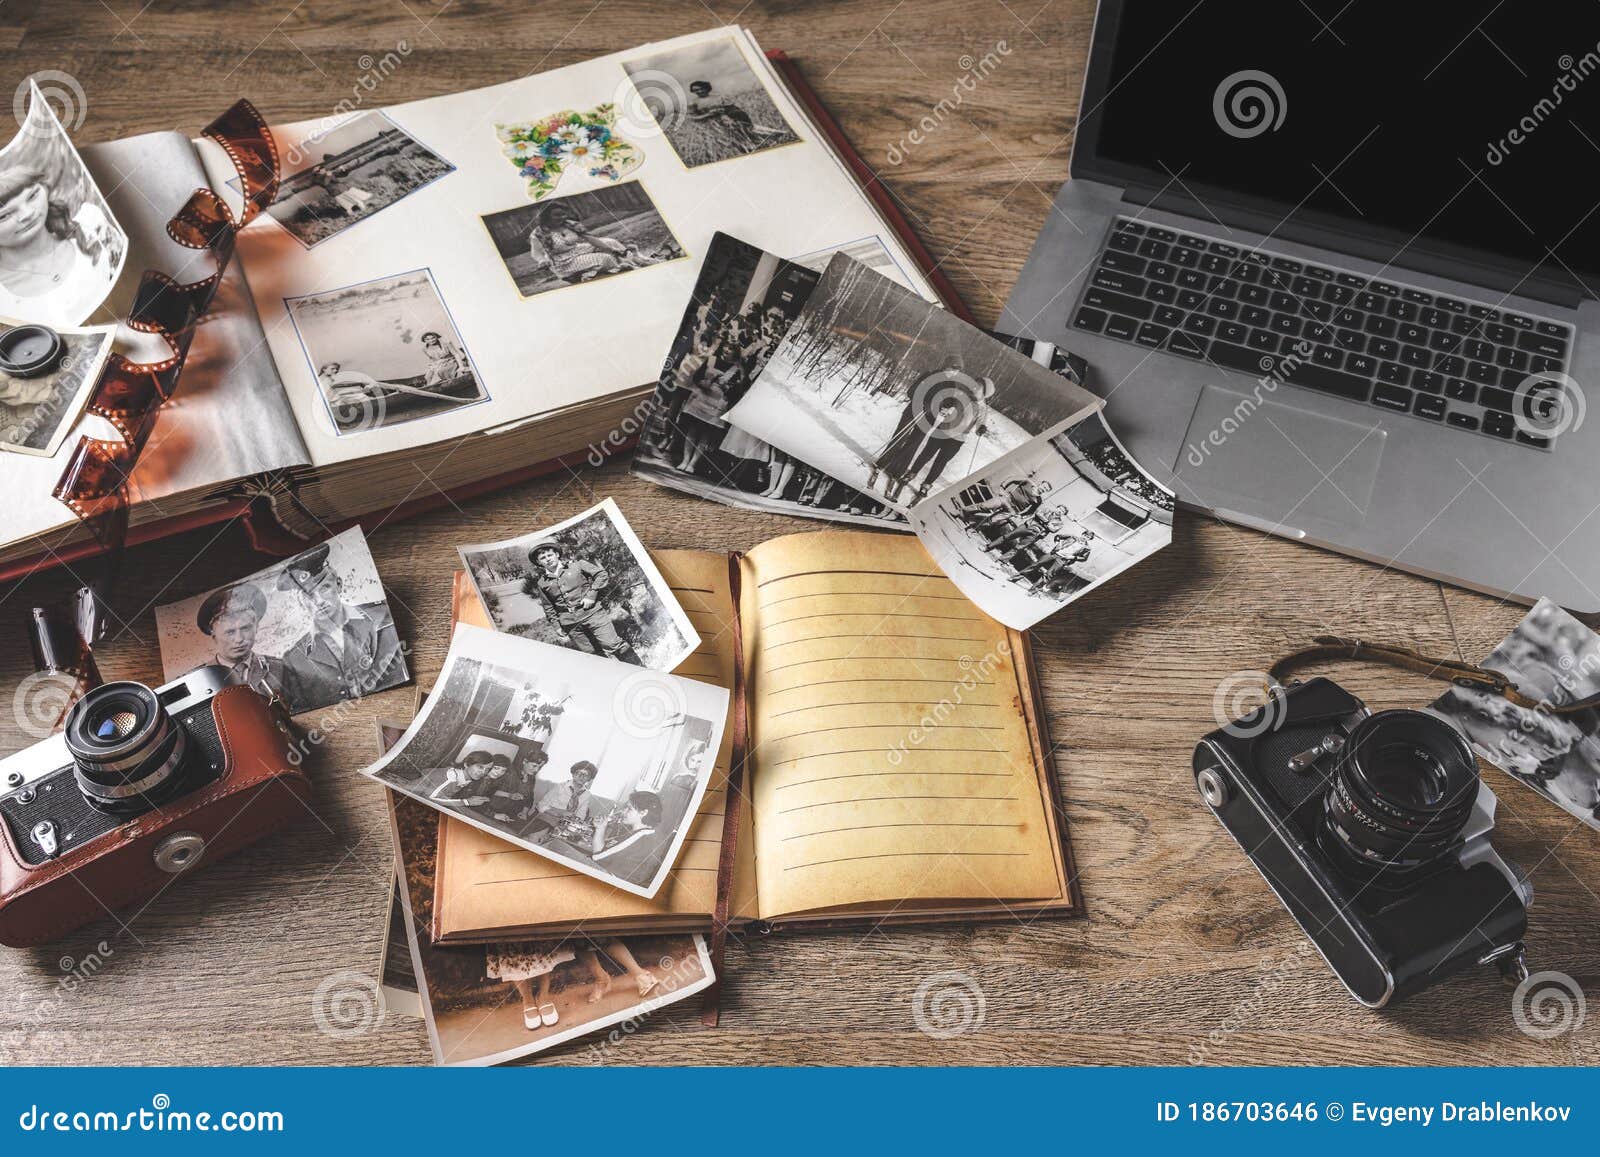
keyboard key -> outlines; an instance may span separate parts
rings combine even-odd
[[[1114,223],[1113,228],[1116,232],[1137,234],[1141,235],[1146,232],[1146,227],[1142,224],[1129,218],[1120,218]]]
[[[1301,320],[1288,314],[1281,313],[1273,316],[1270,327],[1276,333],[1296,336],[1300,334],[1302,326]]]
[[[1464,402],[1471,402],[1475,400],[1477,387],[1458,378],[1452,378],[1447,381],[1445,388],[1445,395],[1453,400]]]
[[[1564,358],[1567,351],[1567,343],[1564,337],[1558,337],[1537,332],[1522,332],[1517,339],[1518,347],[1531,353],[1554,359]]]
[[[1335,333],[1335,341],[1343,349],[1349,352],[1359,352],[1365,350],[1367,340],[1366,336],[1357,330],[1349,329],[1337,329]]]
[[[1303,300],[1301,306],[1301,313],[1320,322],[1331,322],[1335,310],[1328,302],[1313,300]]]
[[[1208,279],[1206,290],[1214,298],[1234,299],[1240,287],[1239,283],[1228,278],[1217,276],[1213,276]]]
[[[1161,227],[1154,226],[1150,226],[1147,230],[1148,235],[1157,240],[1170,243],[1176,240],[1177,234],[1172,230]]]
[[[1433,356],[1430,352],[1420,347],[1407,345],[1403,347],[1400,352],[1399,360],[1408,366],[1419,369],[1425,369],[1432,364]]]
[[[1366,278],[1360,276],[1347,273],[1337,273],[1338,284],[1358,290],[1363,289],[1367,286],[1368,282]]]
[[[1465,357],[1474,361],[1492,361],[1495,355],[1495,348],[1492,343],[1475,338],[1470,338],[1463,342],[1459,352]]]
[[[1118,231],[1112,233],[1108,243],[1108,249],[1131,253],[1136,252],[1140,244],[1138,236],[1132,233]]]
[[[1177,278],[1179,271],[1175,266],[1163,261],[1152,261],[1147,264],[1145,275],[1149,280],[1170,283]]]
[[[1324,282],[1334,282],[1336,275],[1334,271],[1326,268],[1314,265],[1307,265],[1305,269],[1306,275],[1317,279]]]
[[[1436,357],[1434,369],[1447,377],[1459,377],[1464,376],[1466,369],[1466,363],[1464,359],[1458,356],[1450,355]]]
[[[1438,297],[1435,301],[1436,306],[1449,312],[1457,314],[1464,313],[1467,307],[1465,303],[1454,299],[1443,297]]]
[[[1507,369],[1520,372],[1526,371],[1531,359],[1527,354],[1520,350],[1508,347],[1502,347],[1497,351],[1496,362]]]
[[[1259,283],[1261,276],[1261,270],[1257,266],[1240,262],[1231,273],[1237,280],[1249,284]]]
[[[1101,310],[1085,307],[1079,309],[1073,323],[1075,328],[1098,333],[1104,328],[1108,315]]]
[[[1154,309],[1152,303],[1104,289],[1091,287],[1086,293],[1083,300],[1084,305],[1113,313],[1124,314],[1140,320],[1148,320]]]
[[[1246,305],[1241,308],[1239,320],[1246,325],[1257,328],[1264,327],[1269,323],[1271,315],[1268,310],[1255,306]]]
[[[1513,343],[1516,337],[1516,330],[1509,325],[1493,323],[1489,323],[1484,326],[1484,337],[1489,341],[1501,345],[1505,345]]]
[[[1397,326],[1394,337],[1401,342],[1419,346],[1426,345],[1427,339],[1429,335],[1426,329],[1414,323],[1402,323]]]
[[[1193,289],[1183,289],[1178,292],[1177,301],[1178,306],[1186,310],[1194,310],[1203,307],[1206,297],[1201,291]]]
[[[1268,290],[1258,285],[1244,285],[1239,289],[1238,296],[1240,301],[1251,305],[1264,306],[1268,304],[1272,295]]]
[[[1538,448],[1548,448],[1552,441],[1547,437],[1532,434],[1519,430],[1516,436],[1517,442]]]
[[[1282,257],[1274,257],[1271,263],[1274,269],[1290,273],[1300,273],[1303,269],[1303,263],[1294,260]]]
[[[1278,336],[1268,331],[1258,329],[1252,331],[1246,344],[1255,350],[1268,351],[1275,351],[1278,346]]]
[[[1193,267],[1199,264],[1199,253],[1192,249],[1177,246],[1172,248],[1168,257],[1172,263],[1181,267]]]
[[[1432,295],[1415,289],[1407,288],[1402,291],[1402,297],[1408,301],[1424,305],[1432,304],[1433,300]]]
[[[1399,351],[1399,344],[1387,338],[1374,337],[1368,343],[1367,352],[1372,356],[1379,359],[1391,360],[1397,358]]]
[[[1567,329],[1555,323],[1540,321],[1534,327],[1538,333],[1547,336],[1562,338],[1567,337]],[[1519,315],[1507,314],[1507,321],[1517,324],[1511,320]]]
[[[1419,416],[1437,421],[1443,419],[1446,409],[1446,404],[1442,398],[1425,394],[1417,394],[1414,400],[1413,413]]]
[[[1234,262],[1215,254],[1208,253],[1202,256],[1199,263],[1199,267],[1202,271],[1213,274],[1226,274],[1232,267]]]
[[[1402,386],[1408,383],[1410,376],[1410,370],[1406,367],[1394,362],[1385,362],[1380,365],[1378,377],[1381,382]]]
[[[1162,345],[1171,332],[1170,328],[1147,322],[1139,327],[1136,336],[1138,344],[1154,347]]]
[[[1476,416],[1460,412],[1450,412],[1447,417],[1448,424],[1454,427],[1467,430],[1477,430],[1479,424]]]
[[[1174,301],[1178,291],[1173,285],[1160,282],[1150,281],[1147,286],[1144,295],[1147,299],[1158,303],[1167,304]]]
[[[1414,389],[1436,395],[1442,392],[1444,385],[1444,378],[1437,373],[1425,371],[1413,372],[1411,385]]]
[[[1332,345],[1334,338],[1334,331],[1324,324],[1314,321],[1310,321],[1305,326],[1302,335],[1307,342]]]
[[[1181,323],[1185,315],[1184,311],[1169,305],[1162,305],[1155,310],[1152,320],[1157,324],[1170,327]]]
[[[1214,318],[1201,314],[1191,314],[1183,323],[1182,328],[1186,331],[1204,336],[1208,336],[1214,333],[1217,323]]]
[[[1369,290],[1357,295],[1355,301],[1355,307],[1370,313],[1378,313],[1384,310],[1387,303],[1387,299]]]
[[[1219,324],[1216,335],[1218,339],[1235,344],[1242,344],[1247,341],[1250,331],[1248,326],[1235,322],[1227,322]]]
[[[1530,357],[1529,372],[1535,374],[1560,371],[1563,364],[1562,360],[1558,359],[1539,356]]]
[[[1239,253],[1238,247],[1217,241],[1210,241],[1208,248],[1213,252],[1231,258],[1236,258]]]
[[[1170,247],[1162,242],[1146,238],[1138,247],[1138,253],[1144,257],[1156,260],[1166,260],[1170,252]]]
[[[1205,356],[1208,343],[1203,339],[1176,329],[1170,336],[1167,347],[1170,352],[1189,358],[1198,359]]]
[[[1410,412],[1414,394],[1409,390],[1386,384],[1380,383],[1374,389],[1371,400],[1375,405],[1400,412]]]
[[[1101,268],[1137,275],[1141,275],[1145,272],[1148,262],[1143,258],[1115,251],[1107,251],[1102,255],[1100,264]]]
[[[1271,294],[1270,305],[1273,310],[1281,313],[1294,314],[1299,310],[1299,303],[1298,299],[1287,293],[1279,291]]]
[[[1332,369],[1339,369],[1344,365],[1345,353],[1333,346],[1319,345],[1312,352],[1312,361],[1318,365],[1325,366]]]
[[[1366,354],[1352,354],[1347,356],[1345,368],[1347,372],[1364,377],[1371,377],[1376,373],[1378,364],[1377,360]]]
[[[1370,383],[1362,379],[1304,361],[1289,367],[1280,361],[1276,368],[1286,382],[1358,401],[1366,401]],[[1271,372],[1270,368],[1261,366],[1262,355],[1259,351],[1214,341],[1209,356],[1216,365],[1254,375]]]
[[[1372,281],[1368,288],[1370,292],[1376,293],[1386,297],[1395,297],[1399,295],[1400,291],[1399,287],[1390,283],[1379,281]]]
[[[1415,304],[1404,300],[1395,300],[1390,302],[1386,312],[1388,316],[1402,322],[1409,322],[1415,320],[1419,311]]]
[[[1467,368],[1467,376],[1469,380],[1479,383],[1496,383],[1499,379],[1499,371],[1491,364],[1480,362],[1471,362]]]
[[[1512,412],[1514,396],[1512,392],[1497,387],[1485,386],[1479,390],[1478,402],[1487,409],[1499,411],[1508,414]]]
[[[1131,318],[1118,316],[1110,319],[1107,324],[1105,330],[1106,335],[1121,340],[1129,340],[1134,337],[1137,323]]]
[[[1292,292],[1305,298],[1319,298],[1323,288],[1320,282],[1312,278],[1301,276],[1293,279],[1290,286]]]
[[[1182,288],[1197,290],[1204,290],[1209,282],[1206,275],[1194,269],[1180,269],[1176,282]]]
[[[1445,353],[1455,353],[1464,339],[1459,335],[1447,331],[1437,330],[1430,335],[1429,344],[1432,349]]]
[[[1386,317],[1374,315],[1367,318],[1363,328],[1369,333],[1381,337],[1387,338],[1396,334],[1397,326],[1393,320]]]
[[[1207,307],[1207,312],[1214,317],[1231,320],[1237,317],[1240,309],[1238,302],[1224,298],[1213,297]]]
[[[1095,287],[1133,296],[1142,294],[1146,286],[1145,280],[1134,275],[1101,268],[1096,271],[1091,283]]]
[[[1336,305],[1344,305],[1350,302],[1354,296],[1354,292],[1350,287],[1338,284],[1334,284],[1326,287],[1323,294],[1323,299]]]
[[[1185,247],[1203,251],[1208,248],[1207,243],[1204,239],[1191,235],[1181,235],[1178,240],[1178,244]]]
[[[1480,333],[1482,322],[1472,316],[1460,315],[1453,319],[1451,326],[1453,332],[1463,335],[1472,335]]]
[[[1448,326],[1451,317],[1443,311],[1436,308],[1427,308],[1419,311],[1418,323],[1430,329],[1437,329]]]
[[[1509,414],[1494,412],[1487,412],[1482,417],[1481,428],[1483,432],[1499,438],[1511,438],[1514,434],[1516,429],[1514,420]]]

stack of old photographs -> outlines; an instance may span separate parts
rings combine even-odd
[[[575,939],[469,947],[433,943],[431,909],[441,816],[460,821],[551,862],[551,872],[582,874],[643,899],[656,897],[680,852],[710,783],[728,712],[727,689],[668,673],[701,647],[700,636],[614,502],[608,500],[560,524],[511,539],[460,547],[462,561],[493,627],[458,624],[437,682],[408,728],[384,736],[384,755],[363,773],[390,788],[403,916],[412,969],[394,968],[388,981],[397,1009],[416,1008],[427,1020],[439,1064],[489,1064],[529,1054],[683,999],[714,981],[707,947],[700,936]]]
[[[985,333],[923,299],[847,252],[835,252],[820,272],[719,233],[711,245],[645,417],[633,471],[653,481],[731,505],[913,531],[958,587],[987,613],[1015,629],[1027,628],[1171,542],[1175,496],[1134,462],[1103,420],[1099,401],[1083,388],[1084,364],[1048,343]]]

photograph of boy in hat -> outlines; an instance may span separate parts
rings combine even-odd
[[[310,619],[309,627],[283,654],[283,693],[295,712],[365,695],[403,681],[406,675],[397,632],[385,601],[357,604],[344,600],[342,577],[329,563],[330,544],[324,543],[290,560],[278,575],[277,589],[297,592]]]
[[[198,630],[213,641],[215,653],[205,665],[215,664],[227,668],[225,684],[250,686],[265,694],[282,692],[283,665],[280,659],[256,652],[256,640],[260,624],[267,612],[267,598],[257,586],[247,582],[213,592],[202,601],[195,619]]]
[[[275,692],[293,715],[401,684],[409,677],[404,654],[375,567],[359,526],[344,532],[288,560],[224,586],[155,609],[165,678],[170,680],[204,665],[215,664],[228,668],[227,681]]]
[[[575,643],[578,649],[639,665],[639,661],[632,648],[618,633],[605,600],[611,579],[602,565],[582,557],[569,557],[558,543],[545,541],[527,553],[536,571],[525,581],[525,590],[544,602],[548,619],[558,626],[562,643]]]

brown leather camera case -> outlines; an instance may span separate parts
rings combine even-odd
[[[279,711],[253,690],[241,686],[219,690],[211,702],[225,759],[225,771],[217,780],[102,835],[46,863],[31,866],[22,858],[6,825],[0,823],[0,944],[17,947],[45,944],[111,912],[149,899],[204,864],[226,857],[306,812],[311,787],[304,772],[290,761],[288,725]],[[204,842],[203,852],[194,863],[177,874],[161,869],[154,860],[157,844],[176,833],[196,833]]]

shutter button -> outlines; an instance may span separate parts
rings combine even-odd
[[[153,852],[155,865],[164,872],[175,874],[185,871],[198,862],[205,847],[205,840],[197,832],[187,831],[168,836],[157,844]]]

